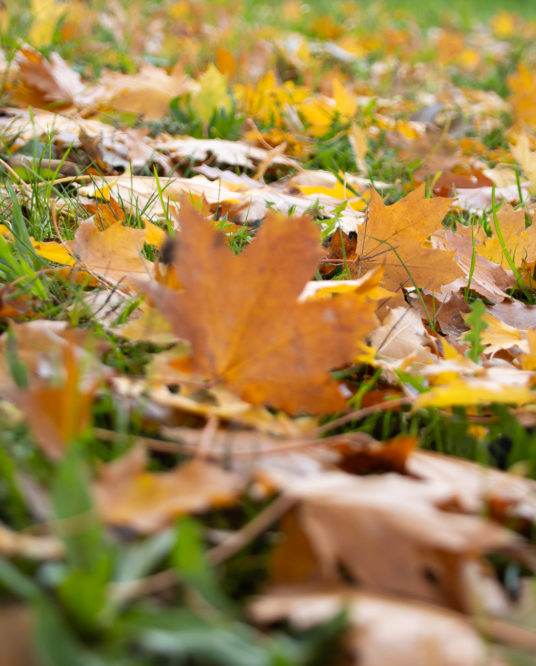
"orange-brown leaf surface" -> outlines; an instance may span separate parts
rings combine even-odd
[[[101,469],[100,477],[95,486],[95,494],[98,509],[104,520],[112,525],[127,526],[141,532],[148,533],[156,531],[167,525],[178,516],[190,513],[203,512],[214,506],[219,507],[231,505],[243,488],[243,480],[236,474],[225,471],[213,464],[198,459],[184,463],[167,472],[153,473],[145,470],[145,455],[143,449],[133,449],[130,453]]]
[[[380,264],[385,264],[385,274],[384,283],[387,288],[395,290],[402,285],[413,287],[415,282],[420,287],[434,289],[457,278],[460,272],[454,260],[454,253],[433,248],[426,241],[431,234],[441,228],[441,223],[454,200],[445,198],[425,198],[425,187],[422,185],[392,206],[386,206],[377,192],[372,189],[367,221],[359,228],[356,252],[360,264],[367,268]]]
[[[180,218],[181,227],[175,254],[175,265],[184,293],[160,289],[158,298],[161,309],[170,320],[174,331],[192,343],[192,365],[197,372],[223,382],[251,403],[266,403],[293,413],[304,411],[315,413],[335,411],[345,407],[345,399],[337,382],[330,375],[328,371],[351,361],[363,336],[370,330],[373,322],[373,307],[365,297],[342,296],[326,301],[298,303],[298,298],[320,259],[319,235],[315,224],[308,218],[287,218],[274,214],[268,215],[257,237],[240,256],[235,256],[225,243],[225,236],[192,209],[184,205]]]

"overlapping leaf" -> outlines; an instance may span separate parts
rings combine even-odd
[[[169,319],[175,332],[192,343],[192,365],[197,372],[224,383],[251,403],[267,403],[293,413],[304,411],[315,413],[334,411],[344,408],[345,399],[338,383],[330,375],[328,371],[351,361],[357,352],[359,342],[372,326],[373,307],[365,297],[343,296],[327,301],[298,303],[298,298],[305,284],[312,275],[320,257],[318,230],[309,218],[286,218],[273,214],[268,216],[253,243],[238,257],[226,246],[225,237],[191,208],[183,206],[180,219],[181,229],[177,239],[174,264],[185,293],[161,290],[156,295],[160,308]]]

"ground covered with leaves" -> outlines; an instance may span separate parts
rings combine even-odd
[[[382,3],[220,2],[95,2],[32,0],[29,4],[1,6],[0,213],[0,660],[3,666],[145,666],[150,664],[244,666],[498,666],[533,664],[536,644],[534,523],[536,518],[536,15],[517,15],[479,3],[436,3],[416,18],[403,1]]]

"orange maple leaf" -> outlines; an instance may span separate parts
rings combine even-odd
[[[326,301],[298,302],[298,297],[320,260],[319,230],[310,218],[286,218],[270,212],[253,243],[238,257],[227,247],[224,234],[218,231],[185,202],[180,213],[180,227],[174,261],[179,279],[185,290],[180,293],[155,285],[155,298],[176,334],[192,343],[191,367],[195,371],[222,382],[252,404],[266,403],[292,413],[300,412],[319,413],[343,409],[346,403],[338,383],[330,376],[329,371],[352,360],[358,350],[359,342],[372,327],[374,306],[365,296],[342,295]]]
[[[517,268],[523,268],[525,264],[533,263],[536,259],[536,240],[532,226],[527,229],[525,225],[525,210],[515,210],[509,203],[504,203],[497,215],[496,223],[492,217],[493,238],[483,237],[483,245],[476,249],[482,256],[506,269],[510,266],[506,253]],[[503,243],[497,235],[500,231]]]
[[[427,238],[435,231],[441,228],[441,223],[454,200],[446,198],[424,198],[425,189],[424,184],[393,205],[386,206],[377,192],[372,189],[367,221],[364,227],[359,228],[356,250],[358,266],[367,269],[383,264],[385,268],[384,286],[395,291],[401,284],[410,287],[416,286],[434,289],[450,282],[460,276],[461,272],[454,260],[454,252],[441,250],[433,247],[427,242]]]
[[[91,407],[97,387],[97,379],[84,377],[77,351],[72,345],[65,345],[62,350],[65,377],[59,386],[49,385],[40,382],[25,390],[13,390],[12,395],[14,400],[23,411],[44,454],[52,460],[58,460],[71,442],[89,426],[91,418]]]

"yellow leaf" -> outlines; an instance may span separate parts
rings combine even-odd
[[[160,247],[166,239],[167,235],[165,231],[162,228],[147,220],[145,222],[145,235],[144,240],[146,244],[157,246],[155,247]]]
[[[513,35],[515,28],[515,22],[513,14],[505,10],[501,10],[493,17],[490,23],[493,31],[498,37],[505,38],[511,37]]]
[[[533,227],[525,228],[525,210],[515,210],[511,205],[504,203],[497,215],[497,223],[503,239],[505,248],[517,267],[521,268],[524,264],[536,261],[536,240]],[[492,226],[495,232],[492,238],[486,238],[482,244],[478,246],[478,253],[495,263],[501,264],[504,268],[508,268],[509,264],[506,258],[502,245],[497,236],[493,221]]]
[[[28,39],[34,46],[38,47],[48,45],[52,42],[53,36],[58,22],[62,15],[66,13],[67,9],[66,5],[57,4],[54,0],[31,0],[32,25],[28,35]]]
[[[355,95],[349,93],[339,80],[336,77],[333,81],[333,98],[335,101],[335,106],[336,110],[344,119],[348,120],[354,117],[357,111],[357,103]]]
[[[516,74],[507,77],[507,82],[512,92],[510,97],[510,101],[517,119],[533,127],[536,127],[536,77],[533,71],[526,68],[523,64],[519,64],[517,70]]]
[[[213,113],[221,109],[228,111],[231,109],[231,100],[227,86],[227,76],[222,74],[212,63],[199,79],[200,87],[198,91],[192,94],[191,103],[191,108],[198,117],[206,123],[211,119]]]
[[[353,122],[348,132],[348,138],[354,154],[357,168],[360,172],[367,173],[367,167],[365,159],[368,148],[368,141],[365,133],[362,128],[354,123]]]
[[[453,406],[475,406],[493,403],[502,403],[519,405],[535,402],[535,395],[527,386],[505,386],[489,381],[465,379],[458,379],[445,386],[437,387],[428,392],[420,394],[415,401],[414,409],[433,407],[441,408]]]
[[[297,185],[298,189],[303,193],[309,195],[324,195],[343,200],[348,200],[350,207],[355,210],[360,211],[365,209],[370,198],[370,192],[367,192],[357,197],[352,190],[347,187],[346,182],[340,182],[338,179],[332,187],[314,185],[310,186],[302,185]]]
[[[515,159],[519,164],[523,172],[530,182],[529,190],[531,194],[536,194],[536,151],[531,151],[530,139],[526,133],[522,133],[515,137],[514,136],[514,141],[510,146],[511,152]],[[536,120],[536,109],[535,111],[535,122]]]
[[[536,371],[536,329],[530,329],[526,331],[526,337],[528,342],[529,348],[529,353],[522,355],[521,360],[522,369],[528,371]]]
[[[45,242],[39,242],[31,238],[31,242],[35,252],[40,256],[50,261],[60,264],[70,266],[75,265],[75,260],[74,253],[70,253],[61,243],[55,241]]]
[[[320,136],[328,131],[332,123],[334,115],[334,110],[327,98],[317,98],[305,101],[300,105],[299,109],[306,123],[310,125],[309,132],[314,136]]]

